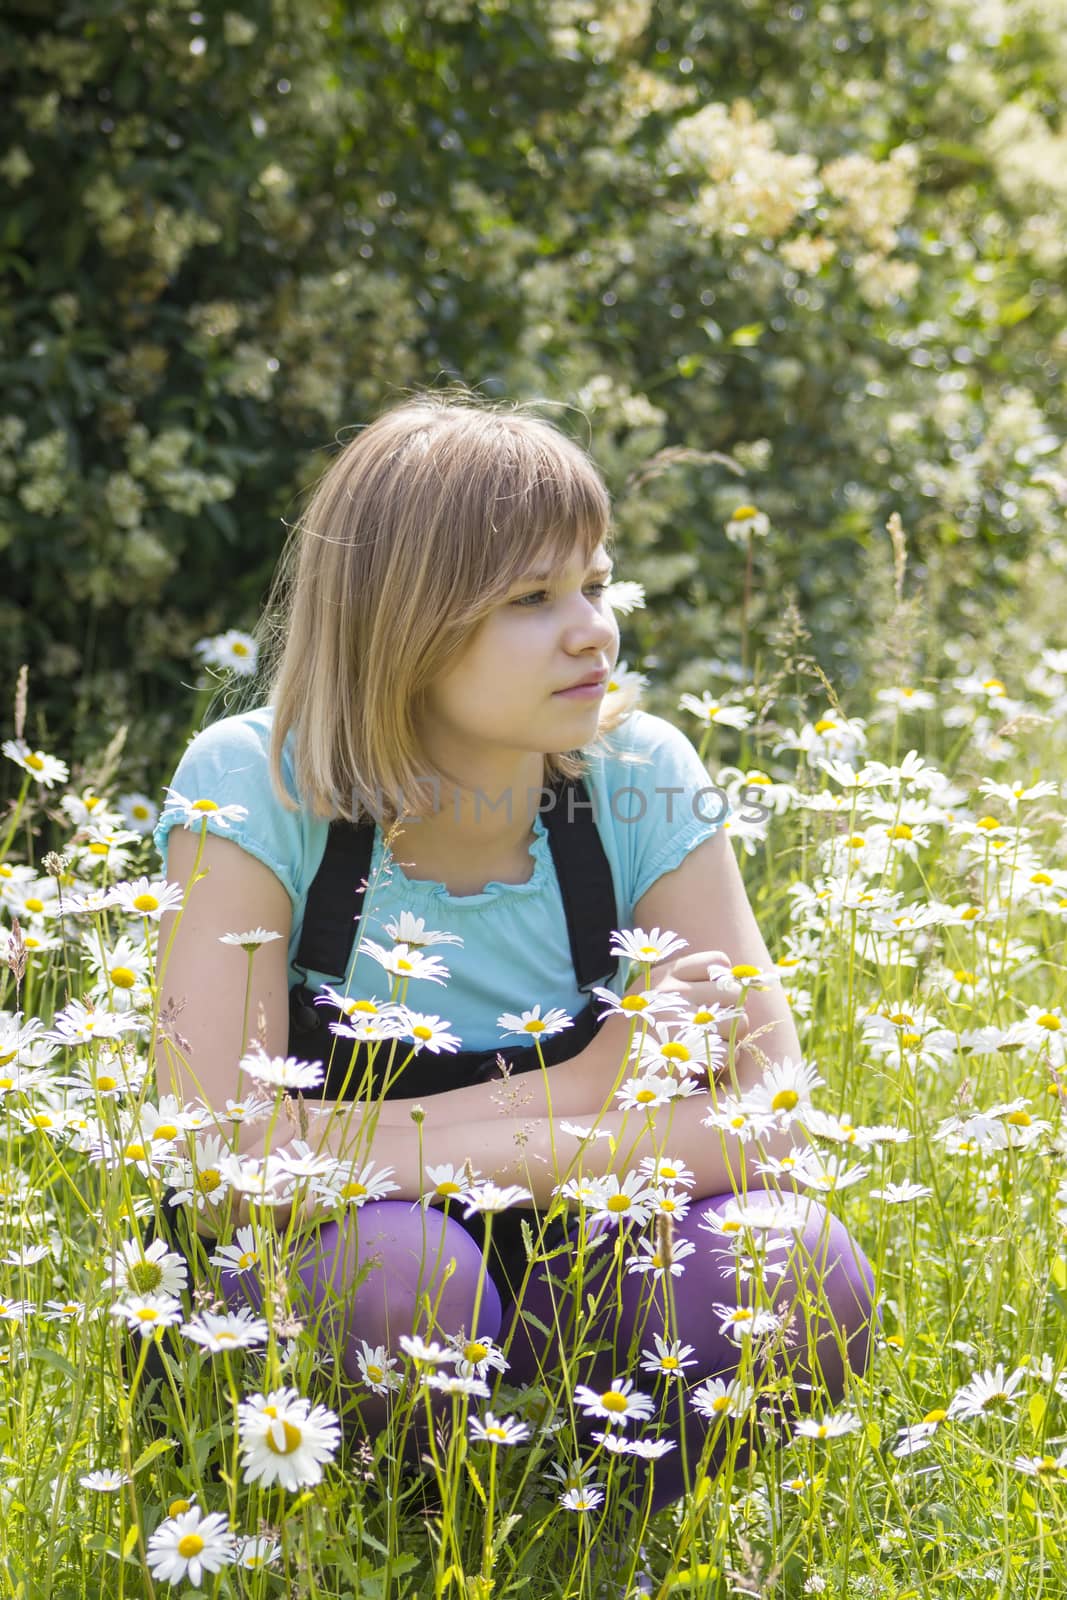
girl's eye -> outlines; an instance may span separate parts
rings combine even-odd
[[[526,608],[532,608],[541,604],[548,596],[548,591],[541,590],[519,597],[509,603],[515,606]],[[586,593],[591,593],[598,597],[602,596],[608,587],[607,580],[593,583],[585,586]]]

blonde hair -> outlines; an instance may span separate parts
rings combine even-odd
[[[598,470],[583,449],[543,418],[453,392],[421,394],[387,410],[350,440],[322,477],[284,552],[269,608],[284,644],[268,677],[268,698],[275,708],[269,760],[272,780],[283,805],[296,809],[283,781],[281,761],[286,738],[293,732],[294,777],[302,802],[318,816],[396,820],[395,797],[421,795],[434,772],[421,751],[416,729],[422,693],[458,656],[476,625],[540,555],[565,565],[578,545],[587,558],[610,534],[610,497]],[[586,768],[581,752],[546,755],[545,783],[578,775]],[[601,732],[616,725],[630,708],[620,704],[602,718]]]

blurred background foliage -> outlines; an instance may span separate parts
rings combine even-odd
[[[1067,207],[1067,40],[1061,0],[721,0],[241,0],[200,10],[189,0],[13,0],[0,24],[0,677],[31,663],[30,741],[85,759],[125,721],[134,779],[168,775],[189,725],[196,639],[254,621],[286,530],[334,442],[410,387],[463,381],[492,396],[547,397],[554,417],[594,450],[616,497],[621,576],[645,584],[650,605],[625,623],[628,664],[654,668],[659,709],[738,674],[746,554],[723,531],[739,505],[758,507],[770,531],[755,541],[746,655],[763,672],[793,597],[813,638],[807,646],[843,692],[872,668],[871,619],[892,567],[885,522],[898,511],[936,635],[964,634],[1005,604],[1034,549],[1064,571]],[[915,682],[942,669],[928,644],[899,665]]]

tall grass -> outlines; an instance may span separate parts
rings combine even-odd
[[[285,1271],[289,1242],[252,1200],[263,1285],[260,1342],[210,1353],[180,1327],[221,1300],[219,1268],[194,1250],[194,1292],[180,1291],[180,1319],[144,1338],[114,1306],[160,1289],[160,1267],[141,1246],[180,1174],[202,1196],[224,1151],[188,1160],[196,1139],[158,1099],[148,1064],[161,1032],[180,1043],[181,1017],[158,1015],[154,915],[101,893],[153,869],[148,843],[122,833],[113,797],[50,785],[16,742],[20,787],[2,832],[0,1239],[0,1448],[3,1464],[0,1564],[6,1594],[151,1596],[168,1588],[147,1562],[153,1533],[173,1527],[185,1592],[250,1596],[585,1596],[625,1594],[643,1570],[654,1594],[1017,1597],[1067,1593],[1067,1185],[1063,1184],[1067,1043],[1063,959],[1067,898],[1061,827],[1067,652],[1015,639],[1009,667],[993,668],[995,645],[960,645],[951,677],[908,682],[915,649],[836,710],[795,633],[777,667],[741,699],[762,714],[726,768],[714,720],[700,733],[713,777],[729,790],[762,783],[773,812],[765,825],[731,824],[752,897],[822,1088],[793,1111],[792,1132],[824,1199],[865,1249],[875,1269],[881,1320],[871,1369],[852,1376],[836,1414],[805,1398],[825,1436],[805,1436],[791,1419],[788,1361],[763,1367],[742,1347],[738,1406],[723,1407],[701,1458],[686,1461],[687,1493],[673,1508],[648,1512],[656,1465],[595,1445],[575,1391],[601,1307],[617,1294],[634,1236],[598,1238],[589,1207],[569,1202],[576,1236],[569,1326],[544,1332],[547,1357],[538,1382],[519,1389],[490,1364],[484,1394],[433,1395],[419,1379],[436,1365],[395,1348],[369,1355],[369,1381],[353,1385],[321,1351],[313,1312]],[[323,1417],[322,1480],[289,1488],[250,1477],[239,1409],[284,1387],[335,1414],[343,1435],[335,1447]],[[78,996],[135,1027],[68,1046],[48,1034]],[[195,1574],[186,1566],[201,1524],[190,1508],[219,1515],[224,1565]],[[666,1379],[639,1373],[640,1338],[625,1369],[654,1403],[625,1435],[654,1442]],[[883,642],[903,627],[903,558],[881,620]],[[42,812],[64,831],[60,851],[34,858]],[[277,1098],[277,1144],[300,1133]],[[441,1340],[429,1303],[414,1334]],[[551,1246],[544,1229],[530,1231],[531,1256]],[[126,1240],[130,1266],[116,1276],[115,1253]],[[223,1245],[237,1235],[215,1216]]]

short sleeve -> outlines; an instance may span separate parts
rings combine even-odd
[[[271,719],[269,708],[221,720],[194,737],[179,762],[170,787],[185,800],[209,799],[221,808],[237,805],[245,809],[245,817],[232,819],[205,812],[207,831],[233,841],[268,867],[282,883],[295,906],[301,895],[306,828],[303,809],[288,812],[275,793],[269,770]],[[184,822],[181,809],[167,803],[152,834],[166,871],[167,839],[171,828]],[[286,763],[282,772],[291,789],[293,779]]]
[[[636,710],[608,741],[608,754],[600,777],[605,790],[599,804],[607,806],[609,832],[618,859],[621,896],[629,920],[640,899],[660,877],[676,868],[695,847],[716,834],[732,812],[728,796],[711,778],[689,738],[665,719]]]

